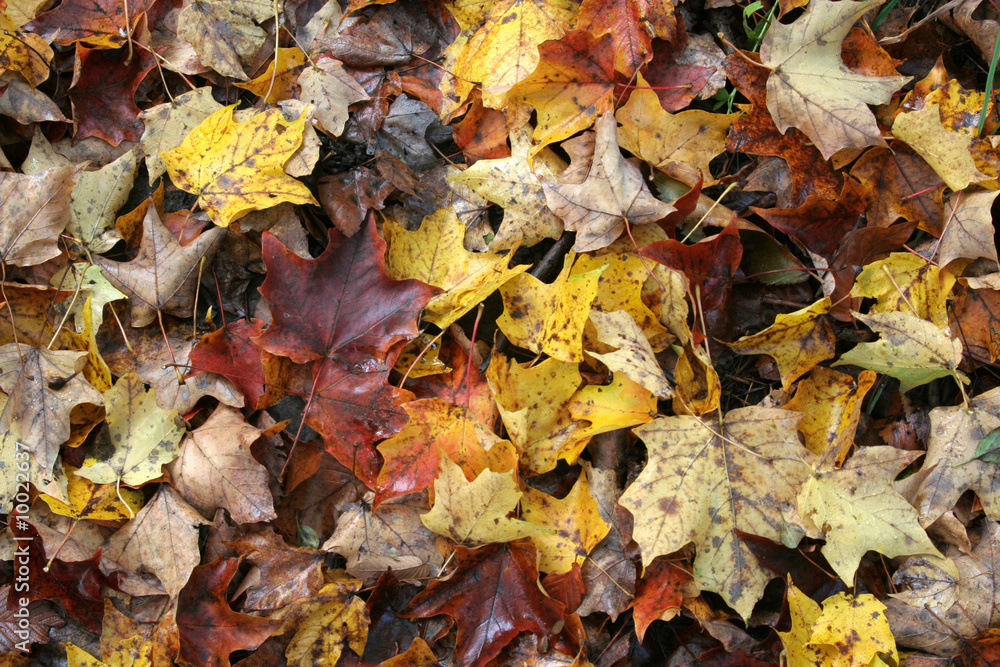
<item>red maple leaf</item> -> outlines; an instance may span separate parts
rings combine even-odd
[[[232,611],[227,601],[227,588],[238,568],[239,558],[220,558],[211,563],[195,567],[187,583],[178,596],[176,618],[180,644],[179,660],[190,664],[211,666],[230,667],[229,655],[234,651],[255,649],[280,627],[280,621],[273,621]]]
[[[288,357],[298,364],[333,356],[342,349],[368,354],[379,360],[385,360],[391,347],[399,341],[417,336],[417,316],[438,290],[416,280],[393,281],[386,275],[384,267],[385,242],[376,234],[374,218],[370,216],[363,230],[348,238],[335,229],[329,230],[330,241],[325,251],[316,259],[303,259],[288,249],[270,233],[263,234],[262,251],[268,275],[259,290],[271,308],[273,322],[256,341],[260,347],[274,354]]]
[[[120,47],[126,43],[128,35],[141,15],[155,6],[155,0],[131,0],[126,3],[119,0],[64,0],[59,6],[42,14],[26,25],[25,29],[64,46],[79,41],[96,48],[111,49]],[[155,21],[149,20],[151,26]]]
[[[155,58],[148,50],[140,49],[133,51],[130,59],[128,49],[105,50],[89,49],[77,43],[77,61],[74,71],[74,78],[69,93],[73,106],[77,130],[75,136],[77,140],[92,136],[100,137],[115,147],[125,140],[138,142],[143,132],[144,124],[137,118],[140,110],[135,103],[136,90],[148,72],[156,66]]]
[[[104,609],[104,598],[100,589],[105,586],[120,591],[121,572],[116,571],[107,576],[100,568],[101,548],[88,560],[69,562],[56,559],[48,565],[43,540],[36,528],[22,518],[15,518],[9,525],[15,540],[14,565],[16,574],[20,572],[20,567],[25,566],[28,573],[27,590],[22,590],[16,585],[10,589],[8,605],[16,605],[18,597],[26,597],[30,600],[49,600],[61,602],[68,615],[79,621],[91,632],[100,633]]]
[[[424,618],[440,614],[452,616],[458,624],[457,642],[454,655],[454,664],[480,667],[496,657],[504,647],[522,631],[529,631],[539,635],[547,635],[554,624],[563,618],[563,606],[545,595],[538,586],[537,556],[534,546],[518,543],[490,544],[477,549],[456,548],[457,568],[447,580],[435,580],[415,598],[402,616]]]
[[[244,395],[250,409],[262,409],[268,405],[260,403],[267,392],[262,351],[252,339],[261,335],[263,322],[255,319],[247,320],[239,320],[228,323],[225,327],[203,336],[189,356],[194,375],[206,372],[213,372],[229,379]]]

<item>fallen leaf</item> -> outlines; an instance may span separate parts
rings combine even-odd
[[[539,353],[543,352],[554,358],[567,362],[583,361],[582,335],[588,314],[587,308],[595,298],[600,271],[596,270],[585,274],[571,274],[575,253],[568,253],[565,258],[563,269],[551,284],[546,284],[531,275],[519,274],[510,279],[499,288],[504,304],[504,312],[497,320],[497,325],[514,344]]]
[[[536,153],[546,145],[565,139],[590,126],[598,116],[612,111],[615,83],[613,38],[609,33],[597,38],[584,31],[577,30],[566,33],[561,39],[545,42],[539,48],[540,61],[532,73],[508,91],[505,96],[508,103],[526,104],[534,109],[538,118],[532,137],[535,144],[531,153]]]
[[[995,519],[1000,516],[1000,505],[996,498],[996,489],[1000,488],[1000,469],[993,463],[978,459],[976,452],[980,443],[986,435],[1000,426],[1000,391],[995,389],[971,398],[968,406],[936,407],[929,412],[930,432],[927,444],[927,454],[922,466],[923,474],[913,490],[908,496],[918,510],[921,525],[927,526],[955,505],[962,493],[973,489],[989,517]]]
[[[296,81],[300,87],[299,98],[303,103],[315,105],[314,117],[320,124],[320,128],[327,134],[334,137],[340,136],[348,119],[348,107],[352,104],[370,99],[368,95],[362,87],[346,73],[341,62],[332,58],[318,57],[312,66],[304,68]]]
[[[849,595],[843,592],[824,600],[822,613],[814,621],[810,643],[828,645],[833,648],[832,655],[839,658],[838,665],[845,667],[865,667],[875,659],[880,659],[891,665],[897,663],[898,657],[894,639],[884,612],[886,607],[871,594]]]
[[[665,399],[673,398],[673,391],[670,387],[647,339],[632,317],[624,311],[616,311],[609,313],[591,311],[590,320],[597,329],[599,342],[618,349],[613,352],[603,354],[588,352],[590,356],[600,360],[612,370],[621,372],[659,397]]]
[[[81,171],[70,197],[70,220],[66,230],[74,239],[92,253],[106,253],[123,238],[115,226],[117,212],[126,204],[134,182],[138,158],[135,150],[130,150],[114,161],[95,171]]]
[[[718,592],[742,617],[748,617],[770,577],[735,533],[735,529],[779,542],[782,531],[781,507],[791,510],[799,485],[809,477],[808,452],[799,442],[795,427],[799,417],[793,412],[752,407],[729,411],[721,424],[712,425],[700,418],[690,416],[662,417],[633,431],[647,444],[648,463],[636,480],[625,491],[618,502],[635,516],[634,538],[640,545],[644,566],[660,555],[670,555],[691,541],[695,544],[694,578],[700,589]]]
[[[39,495],[47,503],[53,513],[72,518],[76,521],[86,520],[101,521],[119,521],[131,519],[143,506],[144,498],[141,492],[127,488],[123,489],[110,485],[98,485],[85,478],[75,474],[76,468],[66,466],[68,504],[45,493]]]
[[[678,23],[673,2],[658,3],[641,0],[626,2],[614,0],[588,0],[581,4],[574,28],[586,31],[597,37],[607,34],[614,36],[615,69],[629,77],[649,61],[653,54],[652,41],[653,37],[672,42],[678,35]]]
[[[833,569],[845,583],[852,583],[862,556],[868,551],[876,551],[890,558],[903,555],[922,554],[941,555],[917,521],[917,511],[890,485],[900,471],[920,456],[920,452],[903,452],[890,446],[862,448],[839,469],[819,468],[805,481],[798,495],[797,505],[799,514],[805,523],[808,535],[827,540],[821,551]]]
[[[266,37],[266,32],[256,24],[274,16],[273,7],[263,0],[211,0],[185,6],[180,12],[177,33],[178,37],[191,43],[203,64],[223,75],[243,81],[248,80],[242,67],[254,57]]]
[[[337,664],[345,647],[360,656],[364,651],[368,636],[369,615],[362,600],[355,595],[361,589],[361,582],[341,576],[327,583],[316,595],[296,602],[283,618],[282,631],[296,630],[285,652],[285,657],[291,662],[306,667]]]
[[[160,154],[173,183],[182,189],[198,196],[198,203],[215,223],[224,227],[250,212],[268,208],[283,202],[298,204],[318,204],[305,185],[285,173],[283,166],[301,145],[305,124],[305,117],[288,124],[279,110],[271,109],[256,115],[246,122],[238,123],[233,121],[234,105],[216,111],[192,130],[178,147]]]
[[[139,140],[143,131],[143,123],[137,118],[140,110],[134,101],[137,89],[145,77],[156,65],[156,60],[149,49],[137,50],[133,57],[122,50],[89,49],[78,43],[76,49],[77,57],[72,84],[68,94],[74,108],[74,119],[77,125],[74,137],[77,141],[89,137],[98,137],[116,147],[124,141],[134,142]]]
[[[563,220],[566,229],[577,232],[575,248],[578,252],[593,251],[609,245],[630,225],[654,222],[674,211],[674,207],[655,198],[649,191],[638,167],[623,158],[618,147],[617,124],[614,116],[608,111],[596,121],[597,136],[594,156],[586,180],[581,183],[554,183],[543,181],[543,188],[549,208]]]
[[[608,534],[610,527],[600,516],[598,506],[589,489],[585,469],[564,499],[559,499],[531,488],[526,490],[521,501],[522,516],[524,520],[552,531],[552,534],[537,534],[529,536],[529,541],[538,549],[540,570],[552,574],[564,573],[572,568],[573,564],[582,565],[589,554]]]
[[[245,559],[259,574],[255,583],[249,584],[247,576],[240,588],[241,593],[245,592],[244,610],[269,611],[283,608],[299,599],[309,597],[319,592],[324,583],[323,570],[324,554],[318,550],[302,547],[295,548],[287,546],[279,535],[270,531],[262,531],[232,540],[226,544],[239,553],[245,555]]]
[[[637,636],[642,640],[650,624],[655,620],[668,621],[681,611],[685,583],[692,581],[691,575],[678,564],[661,558],[654,561],[645,570],[643,578],[637,587],[635,597],[631,605]]]
[[[400,432],[377,446],[385,461],[379,473],[376,505],[386,499],[421,491],[430,486],[437,475],[441,456],[447,456],[461,467],[467,479],[473,479],[489,465],[487,450],[502,440],[465,409],[435,398],[412,401],[402,406],[410,419]]]
[[[644,88],[648,85],[640,73],[637,79],[638,88],[632,92],[627,103],[615,112],[617,120],[623,126],[618,130],[617,139],[621,147],[667,174],[693,187],[701,177],[706,188],[715,183],[708,165],[716,156],[724,151],[726,138],[730,127],[739,114],[718,114],[700,110],[693,110],[672,114],[667,113],[660,104],[656,91]]]
[[[139,19],[151,9],[154,3],[149,0],[131,0],[126,3],[111,2],[107,0],[75,0],[62,3],[56,7],[39,15],[23,28],[45,39],[64,46],[77,42],[83,42],[94,48],[105,49],[119,49],[130,39],[134,28]]]
[[[998,257],[995,242],[992,235],[992,224],[991,207],[997,196],[997,192],[963,192],[948,198],[945,207],[945,225],[941,234],[937,260],[939,265],[945,267],[956,259],[969,259],[984,258],[997,261]]]
[[[0,387],[7,395],[6,403],[0,413],[0,430],[6,432],[16,430],[20,433],[25,449],[33,455],[44,470],[51,470],[58,456],[60,446],[70,438],[70,413],[75,406],[84,403],[104,405],[104,397],[81,375],[85,362],[85,352],[47,350],[16,343],[10,343],[0,347]]]
[[[267,471],[250,453],[250,447],[262,431],[248,424],[239,411],[221,404],[203,424],[186,435],[177,457],[168,467],[175,489],[190,503],[209,518],[220,507],[226,508],[234,520],[241,524],[268,521],[275,518]]]
[[[887,227],[901,217],[918,223],[919,228],[936,236],[940,235],[943,218],[942,194],[944,186],[940,178],[927,162],[901,142],[892,142],[888,148],[876,147],[870,149],[852,166],[850,174],[870,188],[873,194],[867,213],[870,220],[879,227]]]
[[[771,326],[756,334],[746,336],[726,345],[739,354],[766,354],[775,359],[781,376],[782,388],[787,390],[795,381],[822,361],[836,356],[836,337],[832,327],[825,317],[831,302],[828,296],[810,305],[789,314],[778,314]]]
[[[144,129],[139,146],[144,153],[150,185],[168,169],[159,154],[178,148],[189,133],[222,107],[214,98],[211,86],[205,86],[175,97],[169,102],[152,107],[141,112],[139,118],[144,124]]]
[[[179,425],[176,411],[164,410],[157,405],[153,390],[147,391],[138,375],[129,373],[118,380],[105,395],[108,431],[108,449],[98,448],[77,474],[99,484],[124,484],[135,487],[162,475],[162,466],[174,460],[179,454],[179,443],[184,433],[184,427]]]
[[[440,461],[440,468],[434,484],[434,503],[430,512],[420,515],[420,519],[428,529],[461,544],[488,544],[494,542],[506,542],[530,536],[536,533],[546,534],[551,532],[524,521],[507,517],[518,504],[522,496],[511,471],[500,473],[486,469],[472,481],[467,480],[460,466],[443,455]]]
[[[563,232],[563,222],[548,208],[539,174],[555,179],[564,166],[549,149],[540,152],[529,162],[530,141],[526,128],[510,131],[511,155],[507,158],[478,161],[463,171],[449,177],[449,181],[464,184],[480,195],[503,208],[504,218],[489,246],[492,251],[511,249],[522,243],[526,246],[532,246],[546,238],[558,238]]]
[[[228,585],[236,573],[239,561],[235,558],[221,558],[193,569],[190,580],[177,597],[176,620],[180,641],[179,661],[195,664],[208,664],[230,667],[229,654],[239,650],[253,650],[278,630],[280,622],[235,612],[229,607],[226,594]]]
[[[875,0],[845,4],[822,0],[809,5],[804,14],[790,24],[773,23],[762,41],[760,49],[762,64],[773,71],[767,81],[767,105],[779,131],[783,133],[790,127],[797,127],[809,137],[827,159],[843,148],[885,144],[872,113],[865,104],[887,104],[892,94],[908,81],[908,77],[872,77],[854,73],[841,60],[841,45],[854,22],[879,2]]]
[[[428,572],[438,573],[445,561],[438,541],[444,542],[421,523],[420,515],[427,509],[426,500],[413,498],[387,500],[373,508],[367,501],[350,505],[338,518],[336,532],[321,546],[324,551],[339,553],[347,559],[347,573],[371,584],[389,570],[401,577],[422,576]]]
[[[80,174],[78,168],[68,166],[54,168],[36,175],[28,175],[3,172],[0,176],[0,257],[4,263],[19,266],[33,266],[57,257],[61,252],[56,243],[59,236],[69,222],[70,212],[70,193]]]
[[[170,599],[176,599],[195,566],[202,560],[198,547],[198,526],[209,523],[175,491],[165,483],[132,520],[120,528],[109,538],[104,551],[104,558],[129,569],[133,574],[144,574],[148,572],[158,578]]]
[[[192,243],[182,247],[162,222],[154,207],[150,206],[143,221],[143,237],[138,256],[128,262],[120,262],[94,255],[94,262],[99,265],[114,286],[129,295],[133,327],[144,327],[153,321],[159,312],[188,316],[192,312],[200,262],[204,258],[207,262],[213,256],[225,232],[215,227],[203,233]]]
[[[910,253],[893,253],[889,257],[867,264],[858,276],[850,296],[874,298],[876,302],[870,309],[869,313],[887,313],[896,312],[905,313],[928,321],[943,329],[948,326],[947,302],[956,278],[948,271],[943,271],[920,256]]]
[[[810,375],[799,383],[794,396],[784,407],[789,410],[804,413],[798,429],[804,434],[806,448],[817,456],[824,455],[836,461],[838,465],[842,464],[854,442],[854,438],[861,416],[862,401],[875,382],[877,376],[870,371],[862,371],[857,378],[821,366],[813,369]]]
[[[840,357],[834,366],[852,364],[900,379],[900,392],[905,393],[913,388],[942,377],[953,376],[959,382],[963,381],[964,375],[956,369],[962,360],[962,342],[952,338],[947,332],[934,324],[902,312],[888,312],[868,315],[854,313],[855,317],[883,336],[874,343],[862,343]]]
[[[930,165],[951,190],[958,192],[972,183],[988,180],[989,177],[978,169],[970,152],[972,138],[967,135],[949,130],[941,124],[938,104],[930,104],[918,110],[898,115],[892,126],[893,136],[907,144]]]
[[[457,663],[481,667],[497,655],[520,632],[529,631],[539,635],[547,635],[554,624],[562,619],[562,605],[548,598],[539,588],[535,548],[529,545],[512,543],[508,544],[492,544],[476,549],[456,548],[456,570],[448,579],[434,581],[412,601],[403,616],[413,618],[425,618],[444,613],[455,619],[459,626],[455,657]]]
[[[386,274],[394,280],[414,279],[438,288],[444,292],[432,298],[425,308],[424,319],[444,329],[467,313],[505,283],[528,269],[528,264],[510,268],[511,257],[506,254],[468,252],[464,246],[465,226],[452,209],[446,207],[423,219],[419,230],[410,233],[390,218],[383,223],[383,229],[389,248],[386,257]]]

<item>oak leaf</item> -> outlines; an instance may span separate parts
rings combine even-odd
[[[647,465],[618,501],[635,516],[634,538],[641,546],[643,563],[647,565],[657,556],[671,554],[692,541],[697,551],[694,567],[694,579],[702,589],[717,592],[743,617],[748,617],[770,577],[736,534],[737,530],[779,541],[783,527],[782,511],[792,511],[799,485],[809,477],[808,452],[799,442],[795,428],[800,416],[787,411],[752,407],[729,411],[720,425],[690,416],[664,417],[633,430],[647,444]]]
[[[220,404],[205,423],[187,434],[180,448],[180,454],[168,467],[175,489],[208,518],[220,507],[225,507],[236,522],[243,524],[276,519],[271,493],[268,487],[268,473],[264,466],[257,462],[250,453],[250,446],[261,436],[261,430],[249,425],[239,411]]]
[[[192,243],[183,247],[161,221],[154,206],[150,206],[143,221],[143,236],[138,256],[128,262],[120,262],[94,255],[94,262],[102,268],[106,276],[116,288],[130,295],[133,327],[144,327],[156,318],[157,311],[188,317],[192,311],[198,277],[197,270],[202,259],[211,260],[224,234],[223,229],[213,228],[203,233]]]
[[[10,343],[0,348],[0,387],[7,395],[6,403],[0,413],[0,431],[19,431],[26,449],[32,454],[43,469],[51,470],[56,461],[59,447],[70,438],[70,413],[74,407],[82,403],[104,405],[104,397],[80,374],[86,362],[86,352],[46,350],[16,343]]]
[[[900,390],[903,394],[913,388],[942,377],[952,376],[961,382],[965,376],[956,369],[962,360],[962,343],[934,324],[902,312],[865,314],[854,313],[855,317],[883,336],[880,340],[870,343],[862,343],[840,357],[834,366],[852,364],[900,379]]]
[[[389,248],[386,258],[386,274],[395,280],[414,279],[440,289],[444,292],[432,298],[425,308],[424,319],[444,329],[467,313],[510,279],[524,272],[530,266],[524,265],[510,268],[510,254],[476,253],[467,251],[464,246],[465,224],[461,222],[452,208],[447,207],[425,217],[417,231],[409,232],[390,218],[382,226]]]
[[[802,518],[810,536],[826,539],[822,552],[843,582],[852,582],[861,559],[867,551],[874,550],[891,558],[902,555],[923,554],[941,555],[918,523],[917,512],[891,485],[898,472],[920,456],[920,452],[904,452],[891,447],[864,447],[839,469],[820,467],[803,484],[797,500],[798,513]]]
[[[562,219],[566,229],[577,232],[574,248],[579,252],[592,251],[608,246],[630,225],[656,222],[675,210],[673,206],[659,200],[651,194],[637,165],[623,158],[618,146],[617,123],[613,114],[608,111],[597,120],[595,153],[586,178],[582,183],[542,181],[548,207]]]
[[[403,616],[414,618],[425,618],[440,614],[450,615],[459,625],[454,662],[474,667],[483,667],[523,630],[546,636],[563,615],[563,606],[546,596],[539,588],[535,549],[531,545],[511,543],[507,544],[492,544],[476,549],[456,548],[456,571],[448,579],[434,581],[411,602]]]
[[[769,354],[778,365],[783,389],[788,389],[795,381],[822,361],[834,357],[836,353],[836,337],[832,327],[825,317],[831,302],[830,297],[825,297],[811,305],[788,314],[778,314],[770,327],[750,336],[746,336],[726,345],[739,354]]]
[[[773,23],[765,36],[760,49],[762,64],[773,71],[767,81],[767,105],[779,131],[784,132],[790,127],[796,127],[807,135],[827,159],[843,148],[862,148],[869,145],[885,145],[873,116],[865,104],[887,104],[893,93],[908,81],[909,77],[872,77],[852,72],[841,60],[841,45],[854,22],[879,2],[875,0],[848,3],[820,0],[809,5],[804,14],[790,24]]]
[[[242,123],[233,122],[234,106],[228,106],[212,114],[191,131],[178,147],[160,154],[173,183],[182,189],[198,196],[198,203],[216,224],[225,227],[249,212],[268,208],[283,202],[295,204],[318,204],[306,186],[286,173],[283,167],[302,144],[305,121],[304,115],[294,122],[286,122],[280,110],[270,109]]]

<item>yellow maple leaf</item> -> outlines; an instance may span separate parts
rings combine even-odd
[[[418,230],[410,232],[391,219],[386,220],[383,229],[389,247],[386,258],[386,272],[393,280],[416,279],[445,291],[430,300],[424,312],[424,319],[444,329],[468,312],[509,280],[529,269],[528,264],[509,268],[510,254],[478,253],[467,251],[464,246],[465,227],[452,207],[445,207],[424,218]]]
[[[720,114],[699,110],[692,110],[671,114],[664,110],[655,91],[651,88],[640,73],[637,79],[637,89],[633,91],[627,103],[616,112],[615,116],[622,126],[618,131],[618,142],[621,147],[672,177],[691,187],[704,177],[703,186],[708,187],[716,182],[709,169],[709,164],[715,156],[725,151],[725,140],[730,126],[741,113]]]
[[[828,296],[804,308],[789,314],[778,314],[773,325],[756,334],[743,337],[736,342],[726,344],[738,354],[767,354],[774,358],[780,372],[783,389],[788,389],[792,383],[819,363],[836,355],[836,337],[829,322],[823,316],[830,307],[831,300]]]
[[[546,284],[531,275],[520,274],[507,281],[500,289],[505,309],[496,324],[514,344],[536,352],[543,352],[556,359],[568,362],[583,362],[582,337],[590,306],[596,295],[600,269],[583,274],[571,275],[575,254],[571,252],[566,256],[563,270],[551,284]]]
[[[307,56],[299,49],[295,47],[289,48],[276,48],[275,57],[265,71],[255,78],[244,83],[234,83],[235,86],[249,91],[262,98],[270,105],[276,105],[278,101],[287,98],[291,87],[302,69],[308,61]]]
[[[880,340],[870,343],[861,343],[841,357],[833,366],[852,364],[900,379],[900,390],[903,394],[915,387],[949,375],[955,377],[958,382],[968,382],[967,378],[956,368],[962,359],[963,349],[961,341],[951,338],[947,331],[915,316],[899,312],[868,314],[853,313],[855,317],[883,336]]]
[[[524,520],[552,530],[552,534],[539,534],[530,536],[529,540],[539,550],[539,570],[551,574],[568,572],[575,562],[582,566],[587,556],[610,531],[610,525],[601,518],[596,501],[590,492],[585,469],[565,498],[560,499],[529,487],[522,498],[522,516]]]
[[[117,489],[112,485],[98,485],[76,474],[77,468],[70,466],[65,466],[67,481],[67,493],[69,502],[65,503],[57,498],[44,493],[40,495],[54,513],[77,520],[92,520],[119,521],[131,519],[143,506],[144,494],[140,491],[125,488]]]
[[[421,520],[428,529],[461,544],[485,544],[493,542],[504,542],[527,537],[537,533],[548,534],[549,530],[508,516],[516,507],[522,496],[512,471],[499,473],[486,469],[471,482],[467,480],[461,467],[446,456],[441,456],[438,475],[434,485],[434,503],[430,512],[420,515]]]
[[[697,550],[694,566],[694,579],[703,590],[715,591],[744,618],[748,617],[772,575],[761,566],[737,533],[741,531],[780,542],[785,521],[781,518],[792,510],[799,484],[810,476],[809,453],[799,442],[796,426],[800,415],[784,410],[751,407],[732,410],[719,421],[687,416],[663,417],[633,430],[647,446],[648,463],[618,502],[635,517],[633,537],[640,547],[644,566],[659,556],[670,554],[692,542]]]
[[[161,409],[156,403],[154,390],[146,390],[142,379],[136,373],[127,373],[105,395],[109,440],[102,449],[99,445],[76,474],[99,484],[124,484],[135,487],[162,475],[162,466],[178,457],[180,440],[185,430],[177,423],[177,411]]]
[[[821,606],[793,585],[789,579],[787,594],[789,612],[791,619],[791,629],[786,632],[777,632],[785,649],[784,654],[788,667],[815,667],[821,665],[832,665],[838,658],[830,645],[811,645],[812,627],[821,614]]]
[[[343,571],[335,571],[327,574],[327,582],[318,593],[310,597],[301,598],[285,610],[281,632],[295,632],[284,654],[289,662],[304,667],[337,664],[344,649],[348,648],[358,655],[363,654],[368,638],[370,619],[364,601],[355,595],[361,588],[361,581],[343,576]]]
[[[617,349],[608,353],[589,352],[590,355],[600,360],[613,371],[620,371],[655,395],[665,399],[672,398],[673,392],[669,385],[648,341],[633,318],[624,311],[616,311],[608,313],[592,311],[589,318],[596,328],[599,342]]]
[[[957,192],[965,188],[971,183],[988,180],[989,176],[981,172],[977,166],[970,151],[972,137],[945,128],[941,123],[938,104],[930,104],[921,109],[897,116],[892,127],[893,135],[913,148],[934,170],[950,189]]]
[[[270,109],[239,125],[233,121],[234,105],[224,108],[208,117],[190,133],[179,147],[161,154],[173,183],[182,189],[198,196],[198,203],[215,223],[224,227],[249,212],[269,208],[283,202],[295,204],[318,204],[306,186],[285,173],[283,167],[302,143],[305,124],[304,116],[291,123],[286,122],[280,110]]]
[[[831,647],[835,660],[826,664],[836,667],[866,667],[880,654],[886,655],[888,664],[897,664],[898,658],[895,642],[885,614],[886,607],[871,594],[852,595],[842,592],[824,600],[822,611],[813,623],[810,644]]]
[[[920,452],[906,452],[887,446],[865,447],[849,459],[841,469],[831,469],[826,464],[806,480],[798,494],[797,507],[809,536],[827,540],[821,551],[835,571],[847,585],[853,585],[855,573],[863,555],[871,549],[892,558],[900,555],[927,554],[941,556],[919,524],[917,510],[891,486],[899,471],[924,453]]]
[[[800,382],[793,398],[784,407],[789,410],[804,413],[798,429],[804,434],[806,447],[816,455],[824,454],[839,465],[846,457],[853,443],[859,420],[863,398],[875,382],[876,374],[870,371],[862,371],[856,381],[852,376],[824,367],[816,367],[809,377]]]
[[[913,253],[893,253],[889,257],[871,263],[865,266],[851,291],[851,296],[874,298],[876,302],[869,312],[901,312],[911,314],[943,328],[948,326],[948,316],[946,304],[956,280],[955,276]]]

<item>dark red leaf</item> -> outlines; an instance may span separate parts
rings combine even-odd
[[[91,136],[99,137],[115,146],[126,140],[137,141],[141,138],[144,126],[138,117],[140,110],[135,103],[136,90],[148,72],[156,66],[155,57],[146,49],[136,49],[131,52],[127,49],[105,50],[93,50],[78,44],[73,83],[69,91],[77,127],[75,137],[76,141]]]
[[[547,635],[554,624],[563,617],[563,605],[544,595],[538,585],[537,556],[534,546],[518,543],[490,544],[477,549],[456,548],[456,571],[447,579],[434,581],[411,602],[403,617],[425,618],[440,614],[452,615],[459,627],[453,662],[460,666],[481,667],[499,654],[502,649],[522,631],[529,631],[539,635]]]

